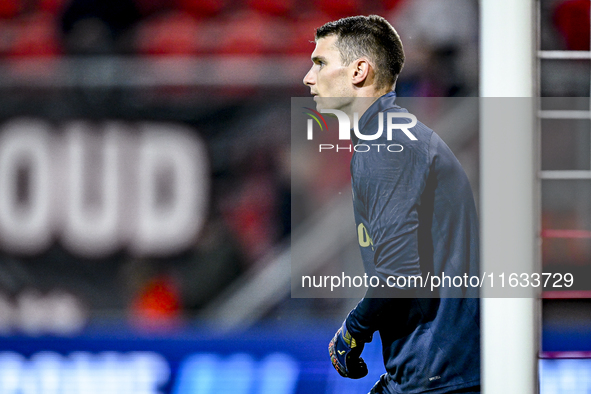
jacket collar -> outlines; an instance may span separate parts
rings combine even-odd
[[[392,91],[378,98],[364,113],[359,120],[359,128],[360,130],[364,129],[371,120],[380,112],[384,112],[385,110],[393,108],[395,105],[396,94],[395,91]]]

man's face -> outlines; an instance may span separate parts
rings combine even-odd
[[[332,35],[318,39],[316,43],[316,47],[311,56],[313,64],[311,68],[304,78],[303,83],[310,87],[310,91],[319,108],[330,108],[337,109],[347,104],[348,99],[352,98],[355,93],[352,88],[349,78],[349,67],[342,65],[340,53],[334,44],[337,39],[337,35]],[[335,100],[325,98],[341,98]]]

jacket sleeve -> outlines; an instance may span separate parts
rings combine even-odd
[[[373,337],[373,333],[378,330],[384,313],[391,313],[392,307],[395,307],[396,298],[376,298],[376,294],[374,288],[369,288],[366,295],[348,315],[346,321],[347,329],[355,340],[366,343],[371,341]]]
[[[364,208],[364,215],[368,224],[368,230],[374,249],[374,266],[381,280],[386,281],[389,276],[399,276],[420,275],[418,230],[419,224],[418,209],[429,172],[429,140],[415,145],[407,144],[402,152],[394,153],[385,151],[375,154],[358,154],[357,163],[358,174],[362,174],[356,184],[356,193]]]

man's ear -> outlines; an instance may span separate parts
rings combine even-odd
[[[371,82],[369,79],[370,76],[371,66],[367,58],[362,57],[354,61],[352,65],[353,65],[352,83],[356,85],[363,84],[367,82]]]

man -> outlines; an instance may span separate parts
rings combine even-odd
[[[357,228],[365,232],[370,241],[359,243],[366,273],[380,278],[381,284],[391,283],[388,279],[421,275],[477,276],[479,260],[477,215],[471,190],[466,175],[452,152],[434,132],[419,122],[406,133],[392,132],[389,141],[385,132],[370,144],[397,144],[404,148],[391,151],[385,149],[354,152],[351,165],[354,212]],[[389,286],[368,289],[366,295],[350,313],[329,345],[332,364],[343,377],[358,378],[367,375],[367,367],[360,356],[365,342],[370,342],[376,330],[380,333],[386,370],[370,393],[480,393],[480,359],[479,300],[471,289],[441,288],[439,296],[427,298],[423,290],[401,286],[386,294],[382,292]],[[352,121],[359,120],[353,143],[357,144],[362,136],[373,136],[388,119],[387,113],[403,114],[407,111],[395,104],[394,85],[404,63],[402,43],[394,28],[380,16],[356,16],[328,23],[317,29],[311,68],[304,79],[319,109],[337,109],[347,114]]]

